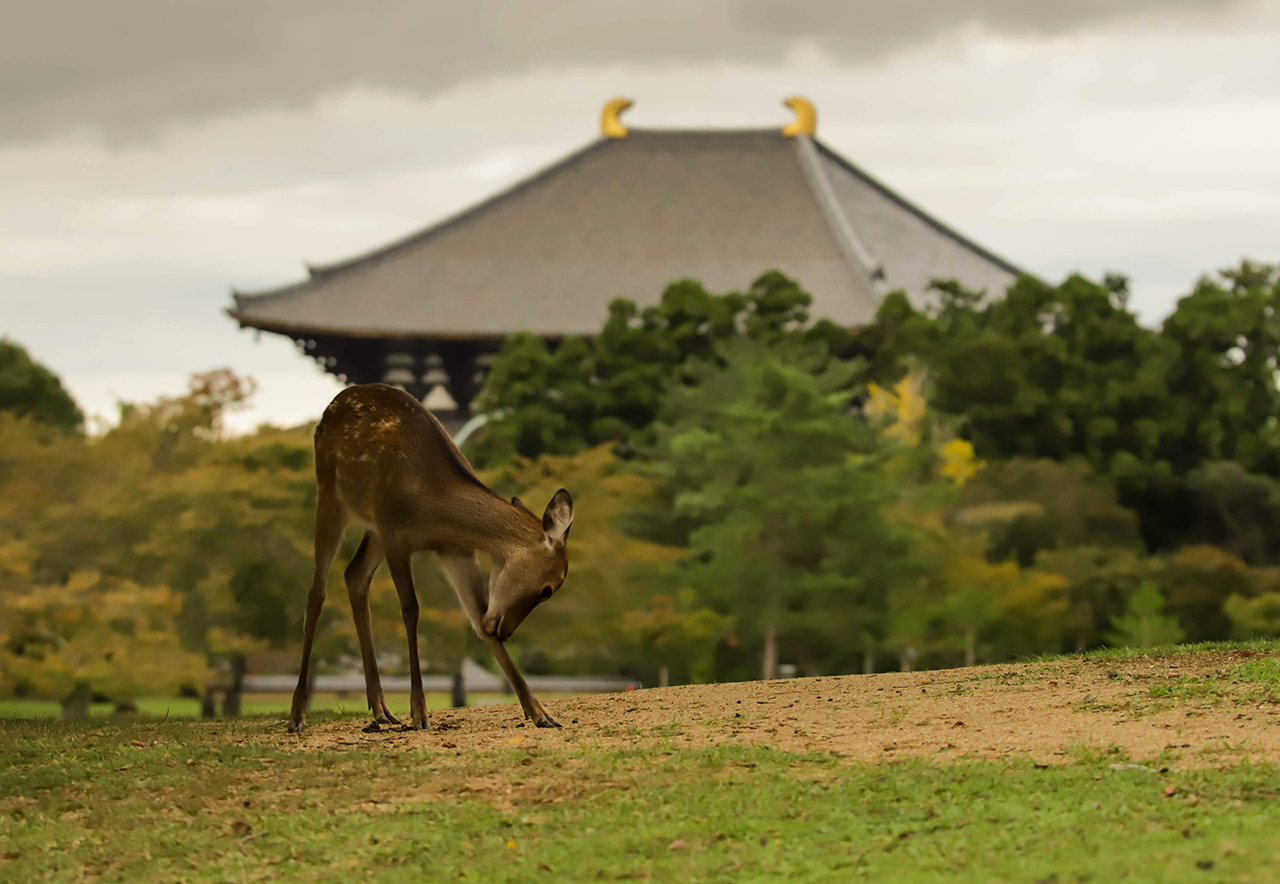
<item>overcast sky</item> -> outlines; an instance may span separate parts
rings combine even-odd
[[[1055,282],[1070,271],[1129,273],[1142,320],[1157,324],[1201,273],[1249,258],[1280,261],[1280,0],[902,0],[896,3],[832,0],[786,3],[682,0],[472,3],[309,0],[195,2],[53,0],[0,7],[0,330],[59,373],[88,412],[111,417],[115,402],[178,392],[189,373],[225,365],[259,380],[257,403],[235,423],[294,422],[316,416],[339,387],[279,337],[239,331],[223,312],[232,286],[253,290],[299,279],[305,262],[326,263],[378,246],[481,198],[596,137],[600,105],[616,94],[637,100],[626,120],[635,126],[780,126],[790,118],[780,98],[799,92],[819,107],[819,138],[934,214],[1008,259]]]

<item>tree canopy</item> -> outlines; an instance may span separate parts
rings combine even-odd
[[[23,347],[8,339],[0,338],[0,412],[27,418],[69,433],[82,432],[85,417],[79,407],[65,389],[57,375],[31,357]]]
[[[1159,328],[1144,327],[1129,308],[1124,277],[1071,277],[1056,286],[1023,276],[1001,297],[938,281],[929,305],[890,292],[870,324],[851,330],[812,320],[802,286],[777,272],[765,273],[743,292],[711,293],[691,279],[672,283],[653,307],[615,300],[598,336],[550,345],[529,334],[507,339],[478,402],[490,419],[471,449],[486,481],[502,494],[540,500],[567,486],[577,502],[569,582],[510,642],[530,672],[616,672],[648,682],[756,677],[789,662],[807,674],[965,664],[1036,653],[1280,633],[1280,405],[1276,267],[1249,262],[1199,281]],[[183,394],[122,406],[118,426],[92,436],[55,377],[7,342],[0,345],[0,692],[42,694],[80,703],[91,693],[123,701],[144,692],[192,687],[230,655],[249,653],[286,671],[294,665],[309,574],[315,489],[309,427],[226,434],[223,416],[251,396],[253,384],[226,370],[197,375]],[[448,670],[478,646],[428,555],[415,561],[429,665]],[[370,595],[374,640],[386,672],[404,667],[398,596],[386,574],[376,574]],[[359,657],[347,607],[327,606],[315,649],[319,666],[350,667]],[[335,580],[359,539],[352,534],[335,560]]]
[[[553,348],[531,333],[509,335],[495,362],[476,406],[492,419],[474,453],[479,464],[500,463],[516,455],[531,458],[544,454],[570,454],[604,442],[624,440],[653,422],[666,387],[694,361],[715,357],[717,343],[739,337],[760,339],[791,331],[817,336],[839,332],[828,321],[809,327],[810,296],[786,276],[775,271],[761,275],[746,292],[711,294],[696,280],[680,280],[667,287],[657,305],[641,308],[622,298],[611,303],[607,321],[591,342],[572,336]]]
[[[479,452],[487,459],[578,451],[607,441],[656,483],[654,497],[622,518],[629,531],[690,551],[674,573],[753,644],[763,639],[762,612],[804,609],[811,575],[827,569],[861,581],[862,562],[821,565],[822,514],[839,499],[861,502],[851,525],[879,513],[884,525],[915,530],[909,560],[925,577],[888,579],[876,613],[846,630],[845,646],[911,655],[962,652],[966,659],[1053,647],[1082,648],[1136,634],[1115,624],[1173,615],[1189,637],[1227,636],[1233,627],[1227,604],[1251,623],[1269,622],[1249,600],[1266,592],[1280,537],[1274,433],[1278,427],[1275,322],[1278,269],[1247,261],[1201,280],[1159,329],[1143,326],[1129,307],[1127,279],[1112,273],[1098,283],[1076,274],[1057,286],[1024,275],[1004,293],[973,292],[954,282],[937,281],[930,305],[914,305],[900,292],[887,295],[872,322],[854,331],[811,322],[804,290],[781,274],[766,274],[745,293],[711,294],[691,280],[672,285],[653,308],[616,301],[599,336],[550,348],[528,335],[509,340],[480,403],[495,421]],[[806,383],[826,392],[839,433],[811,438],[762,435]],[[810,484],[830,437],[862,458],[861,486]],[[851,590],[814,621],[834,622],[863,604]],[[810,542],[805,567],[778,575],[801,559],[783,538]],[[948,475],[966,486],[946,503],[935,492]],[[1237,566],[1203,567],[1209,543]],[[869,427],[887,415],[893,425],[868,449]],[[796,426],[825,426],[813,412]],[[732,608],[751,610],[754,628]],[[879,562],[895,560],[886,541]],[[883,473],[865,468],[879,457]]]

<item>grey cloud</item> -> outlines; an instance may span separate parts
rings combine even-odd
[[[0,140],[21,140],[80,126],[100,127],[116,137],[127,137],[161,123],[271,105],[297,105],[344,86],[366,85],[431,95],[464,80],[546,66],[725,60],[769,65],[798,44],[810,44],[842,64],[861,64],[975,24],[1002,33],[1048,35],[1111,25],[1116,19],[1146,18],[1156,22],[1193,16],[1219,21],[1251,0],[875,0],[813,0],[781,3],[758,0],[650,0],[642,4],[590,0],[469,0],[445,3],[416,0],[204,0],[48,0],[42,3],[12,3],[0,17]]]

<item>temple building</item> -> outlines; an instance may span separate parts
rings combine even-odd
[[[815,110],[807,100],[791,98],[795,119],[782,129],[679,130],[627,128],[619,117],[631,102],[617,98],[603,108],[600,138],[520,183],[452,217],[366,254],[336,263],[308,268],[308,279],[270,291],[236,292],[230,314],[242,326],[286,336],[345,383],[391,382],[432,403],[453,426],[466,419],[490,358],[508,333],[526,329],[552,341],[571,335],[591,335],[602,326],[610,300],[623,296],[643,305],[656,303],[667,284],[682,277],[698,279],[711,291],[742,290],[765,270],[777,269],[798,280],[813,296],[812,314],[850,326],[869,321],[885,292],[902,288],[916,305],[928,301],[927,287],[934,278],[957,279],[969,287],[1002,292],[1020,270],[914,206],[815,138]]]

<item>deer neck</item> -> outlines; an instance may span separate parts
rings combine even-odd
[[[542,542],[544,532],[538,520],[491,492],[477,488],[464,488],[456,505],[457,527],[466,534],[466,545],[486,553],[499,562],[507,560],[522,550]]]

